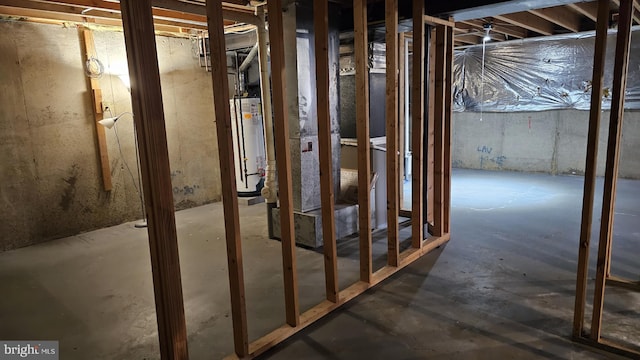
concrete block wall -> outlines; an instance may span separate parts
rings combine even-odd
[[[0,22],[0,33],[12,35],[0,37],[0,168],[0,200],[3,210],[0,214],[0,251],[16,248],[141,218],[140,205],[135,187],[137,176],[132,118],[125,115],[117,124],[122,154],[119,150],[113,129],[106,131],[113,186],[111,193],[103,191],[89,87],[85,74],[81,38],[76,28],[19,22]],[[157,37],[157,41],[171,164],[174,196],[176,208],[185,208],[219,200],[221,196],[210,74],[200,68],[190,39]],[[122,32],[94,32],[97,58],[104,64],[105,74],[99,79],[104,101],[108,103],[114,116],[131,109],[130,94],[117,75],[127,73],[124,40]],[[133,173],[133,180],[125,167],[125,160]]]
[[[480,121],[480,113],[466,112],[454,113],[452,131],[452,161],[454,167],[476,169],[517,171],[583,175],[586,156],[586,152],[589,112],[576,110],[555,110],[553,111],[510,113],[484,113]],[[623,135],[619,175],[624,178],[640,179],[640,111],[626,111],[624,115]],[[604,175],[609,119],[610,113],[606,110],[602,115],[599,145],[598,176]]]

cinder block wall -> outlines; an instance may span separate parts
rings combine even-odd
[[[0,251],[16,248],[140,218],[140,203],[135,188],[137,177],[132,118],[125,115],[117,126],[121,153],[113,130],[106,130],[113,187],[111,192],[103,191],[89,87],[85,73],[81,37],[76,28],[19,22],[0,22],[0,78],[0,200],[3,210],[0,214]],[[221,194],[210,74],[200,68],[191,40],[158,36],[157,41],[172,174],[174,199],[177,209],[199,205],[221,199]],[[105,101],[109,104],[114,116],[131,109],[130,94],[116,74],[127,74],[124,40],[122,32],[94,32],[98,60],[104,64],[105,73],[99,80]],[[126,168],[125,160],[134,174],[133,181]]]
[[[477,169],[540,172],[554,174],[584,174],[589,116],[589,111],[569,110],[513,113],[483,113],[481,121],[479,113],[466,112],[454,113],[452,130],[453,142],[452,160],[454,167]],[[626,111],[624,115],[623,135],[619,173],[622,178],[640,179],[640,111]],[[606,111],[602,115],[600,134],[598,164],[598,176],[604,175],[609,119],[610,112]]]

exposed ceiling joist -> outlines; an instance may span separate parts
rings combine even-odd
[[[554,25],[550,22],[546,20],[540,18],[532,14],[525,12],[516,13],[505,15],[498,15],[494,16],[495,18],[508,23],[545,35],[550,35],[554,34]]]
[[[57,24],[69,22],[76,23],[83,23],[88,18],[82,16],[73,14],[52,12],[4,6],[0,5],[0,14],[7,16],[19,18],[27,18],[33,22],[53,24]],[[169,22],[159,21],[155,25],[156,31],[174,33],[184,33],[187,29],[181,26],[171,25]],[[118,18],[93,18],[89,17],[89,19],[93,24],[109,26],[121,26],[121,20]]]
[[[551,8],[546,8],[533,10],[529,10],[529,12],[541,18],[553,23],[557,25],[573,32],[580,32],[581,19],[579,15],[565,7],[553,7]]]
[[[523,38],[527,37],[527,31],[516,27],[510,27],[493,24],[492,27],[492,31],[506,35],[510,37],[517,38]],[[462,21],[461,23],[471,25],[477,28],[482,30],[484,23],[480,20],[470,20],[466,21]]]
[[[485,30],[481,28],[471,25],[463,23],[456,23],[456,36],[473,35],[482,39],[485,35]],[[495,31],[490,31],[489,36],[491,40],[500,41],[505,41],[507,37],[503,34],[499,33]]]
[[[56,3],[49,3],[27,0],[0,0],[1,13],[9,16],[48,19],[62,21],[83,22],[87,19],[91,19],[95,20],[97,24],[119,26],[121,23],[121,18],[119,13],[114,11],[80,7],[71,5],[64,5]],[[206,24],[193,21],[184,21],[176,20],[171,17],[156,17],[155,22],[160,25],[165,25],[177,28],[183,28],[206,29]]]
[[[597,0],[596,2],[584,3],[576,3],[568,4],[569,7],[580,14],[584,15],[590,19],[595,22],[597,21]]]
[[[462,35],[456,35],[454,39],[459,42],[463,43],[467,45],[475,45],[480,43],[479,38],[476,36],[472,34],[464,34]]]

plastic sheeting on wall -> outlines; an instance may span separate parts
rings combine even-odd
[[[595,33],[572,34],[486,44],[484,86],[482,86],[482,45],[471,46],[455,53],[454,68],[454,111],[512,112],[521,111],[538,111],[560,109],[577,109],[586,110],[590,109]],[[625,103],[625,109],[640,109],[640,25],[633,29]],[[608,34],[603,97],[603,109],[610,109],[616,36],[616,30],[610,30]]]

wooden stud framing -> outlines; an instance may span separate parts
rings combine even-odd
[[[408,141],[405,137],[405,131],[406,115],[405,108],[406,94],[405,94],[407,83],[405,78],[406,76],[405,57],[408,56],[405,40],[405,32],[398,33],[398,132],[397,130],[398,138],[398,183],[399,191],[398,198],[399,215],[403,208],[404,197],[405,151],[405,141]]]
[[[426,165],[427,169],[426,184],[427,199],[426,212],[426,220],[431,232],[434,221],[434,164],[434,160],[435,146],[434,148],[435,132],[434,126],[435,112],[434,106],[435,98],[435,78],[436,64],[435,57],[436,53],[435,50],[436,44],[435,27],[429,27],[429,39],[428,56],[429,60],[428,73],[428,108],[427,112],[428,116],[427,125],[427,137],[426,141],[427,151],[427,161]]]
[[[240,229],[233,150],[232,135],[232,128],[229,104],[229,92],[225,49],[226,51],[223,29],[223,22],[220,1],[207,1],[209,38],[211,46],[211,70],[215,114],[219,154],[224,215],[231,303],[235,353],[242,358],[248,353],[248,335],[246,309]]]
[[[121,0],[121,5],[125,41],[131,85],[132,104],[140,155],[141,170],[148,224],[148,231],[161,358],[166,359],[188,359],[186,326],[184,312],[174,207],[163,106],[151,4],[150,0]]]
[[[371,175],[370,162],[369,105],[369,88],[367,18],[367,0],[354,0],[354,43],[355,65],[356,99],[356,116],[358,159],[358,187],[360,258],[360,280],[370,284],[372,273],[372,249],[370,195],[370,179]]]
[[[284,279],[286,323],[290,326],[298,326],[300,321],[295,250],[295,240],[293,208],[291,164],[288,115],[286,104],[284,46],[283,39],[282,0],[270,0],[266,3],[269,16],[269,33],[271,52],[272,86],[272,96],[274,116],[274,138],[275,142],[279,192],[282,252]]]
[[[594,55],[594,63],[592,81],[591,108],[589,118],[589,125],[587,145],[587,155],[585,169],[585,176],[579,251],[573,331],[573,337],[582,336],[585,309],[588,271],[588,264],[595,190],[600,122],[601,118],[602,96],[608,25],[609,9],[609,0],[599,0],[598,17]]]
[[[91,92],[93,106],[93,110],[98,146],[103,187],[104,191],[112,191],[112,186],[111,169],[109,159],[105,131],[104,126],[99,125],[98,122],[103,119],[102,98],[102,94],[98,79],[89,77],[88,80]],[[83,27],[80,28],[83,38],[85,53],[85,61],[96,55],[95,50],[94,38],[91,30]]]
[[[446,27],[445,70],[444,93],[444,113],[443,120],[444,124],[443,143],[443,156],[444,160],[443,167],[443,175],[444,179],[443,184],[443,206],[442,219],[443,233],[450,233],[451,185],[451,171],[452,167],[451,150],[453,98],[452,93],[453,73],[453,63],[454,33],[452,27]]]
[[[640,357],[640,351],[601,337],[601,331],[605,289],[606,285],[621,287],[634,291],[640,291],[640,286],[637,282],[610,276],[611,250],[613,235],[613,227],[617,180],[624,111],[624,95],[626,87],[630,46],[633,0],[621,0],[613,75],[613,95],[610,115],[603,197],[598,249],[595,286],[590,333],[586,335],[583,330],[588,269],[590,231],[592,219],[598,137],[600,114],[604,59],[609,11],[609,0],[600,0],[598,4],[598,19],[594,65],[593,88],[589,128],[585,184],[579,253],[573,333],[575,340],[611,352],[635,358]]]
[[[593,314],[590,332],[591,340],[598,341],[601,335],[601,326],[604,301],[605,282],[611,258],[611,246],[613,234],[613,224],[620,149],[624,109],[624,95],[626,84],[630,46],[633,0],[622,0],[620,8],[612,90],[613,94],[609,127],[609,136],[607,150],[607,157],[605,173],[603,203],[602,209],[595,289],[593,308]]]
[[[399,187],[398,164],[398,17],[397,0],[385,0],[386,39],[386,140],[387,204],[388,264],[392,266],[398,266],[399,252],[399,226],[398,222],[399,210]]]
[[[444,160],[445,110],[446,87],[445,83],[447,79],[446,74],[446,69],[447,27],[440,25],[436,26],[435,37],[435,94],[433,106],[434,110],[434,117],[428,120],[434,124],[434,196],[433,200],[434,204],[434,221],[432,230],[432,234],[436,236],[441,236],[444,231],[444,183],[445,179]]]
[[[424,76],[425,30],[424,17],[425,7],[423,0],[413,0],[413,54],[412,105],[412,208],[412,247],[419,248],[423,247],[424,231],[423,177],[424,127]]]
[[[319,157],[323,236],[325,279],[326,299],[334,303],[338,302],[339,293],[337,271],[337,252],[334,207],[334,195],[332,173],[332,155],[330,105],[329,96],[330,91],[329,84],[329,70],[330,72],[328,45],[329,41],[328,26],[328,2],[324,0],[314,0],[314,18],[315,40],[317,99],[318,129]]]

